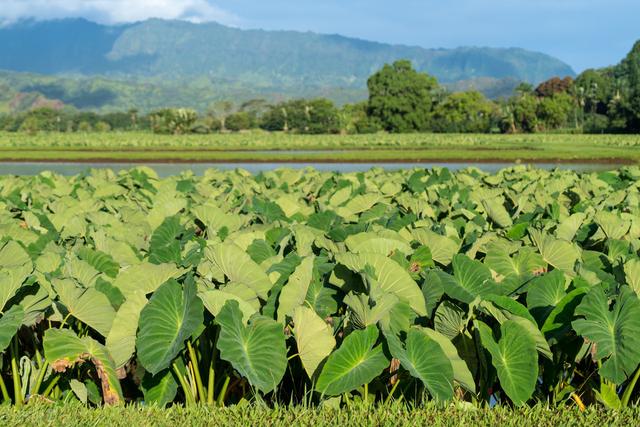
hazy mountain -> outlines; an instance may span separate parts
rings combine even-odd
[[[115,93],[102,92],[101,96],[70,104],[83,108],[98,108],[119,103],[111,97],[120,96],[114,88],[124,84],[132,92],[152,90],[158,99],[164,99],[184,87],[197,96],[199,89],[213,90],[216,98],[232,94],[244,97],[281,94],[286,97],[324,94],[340,101],[361,98],[369,76],[384,64],[399,59],[411,59],[419,70],[433,74],[443,83],[455,86],[460,81],[499,82],[503,80],[537,83],[553,76],[575,75],[570,66],[548,55],[515,48],[507,49],[472,47],[453,49],[434,49],[377,43],[335,35],[326,35],[288,31],[243,30],[214,23],[196,24],[180,21],[150,20],[134,24],[106,26],[80,19],[66,19],[46,22],[24,21],[0,29],[0,69],[16,72],[55,76],[56,79],[33,78],[31,86],[22,74],[20,91],[38,92],[51,99],[69,98],[69,93],[55,93],[69,89],[71,78],[80,80],[86,92],[94,77],[99,76],[103,81],[96,86],[105,86],[104,81],[122,82],[105,85]],[[342,97],[338,96],[343,89],[348,89]]]

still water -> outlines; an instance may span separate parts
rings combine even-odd
[[[40,162],[9,162],[0,164],[0,175],[35,175],[45,171],[49,171],[64,175],[73,175],[84,172],[92,168],[108,168],[115,171],[126,170],[142,165],[152,168],[161,176],[169,176],[178,174],[186,170],[190,170],[199,175],[203,174],[205,170],[210,169],[231,170],[239,168],[255,173],[282,168],[300,169],[310,167],[321,171],[344,172],[351,172],[366,171],[374,167],[390,170],[421,168],[446,167],[453,171],[471,167],[475,167],[489,173],[493,173],[505,168],[515,166],[515,163],[438,162],[416,163],[274,163],[198,163],[194,164],[182,163],[155,163],[151,164],[121,163],[72,163]],[[619,166],[612,164],[574,164],[536,163],[535,167],[543,169],[566,169],[584,172],[610,170]]]

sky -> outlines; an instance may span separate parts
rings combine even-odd
[[[152,17],[171,19],[184,19],[196,22],[214,21],[241,28],[309,31],[343,35],[383,42],[414,45],[430,48],[468,46],[519,47],[546,53],[562,59],[579,72],[585,69],[615,64],[629,51],[635,40],[640,39],[640,0],[345,0],[0,0],[0,23],[6,24],[29,18],[41,20],[70,17],[82,17],[103,23],[120,23],[137,21]]]

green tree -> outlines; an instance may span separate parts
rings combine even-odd
[[[537,115],[541,125],[545,129],[556,129],[567,126],[572,113],[574,109],[574,101],[572,97],[566,93],[559,92],[554,95],[545,97],[540,100],[537,107]]]
[[[424,73],[420,73],[413,69],[411,62],[407,60],[402,60],[386,66],[369,78],[368,82],[369,96],[369,115],[380,122],[384,130],[391,132],[406,132],[425,131],[430,129],[430,114],[435,103],[434,95],[438,88],[438,83],[435,78]]]
[[[467,92],[459,92],[451,94],[445,98],[445,100],[436,106],[433,113],[433,130],[437,132],[455,132],[461,133],[470,132],[483,133],[491,131],[495,108],[494,104],[487,100],[480,92],[474,91]]]
[[[628,83],[628,99],[629,117],[628,126],[630,131],[640,131],[640,40],[635,43],[633,47],[621,64],[624,74],[626,74],[626,79]]]
[[[155,133],[176,134],[190,133],[198,118],[197,112],[187,109],[165,109],[154,112],[150,116],[152,129]]]
[[[252,127],[253,121],[249,113],[242,111],[231,114],[227,117],[225,123],[227,130],[236,132],[249,129]]]

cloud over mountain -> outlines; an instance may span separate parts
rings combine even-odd
[[[119,23],[140,21],[150,18],[177,19],[199,22],[215,21],[231,25],[236,25],[240,22],[238,17],[206,0],[3,0],[0,9],[0,23],[9,24],[24,19],[31,19],[42,20],[56,18],[81,17],[104,23]]]

